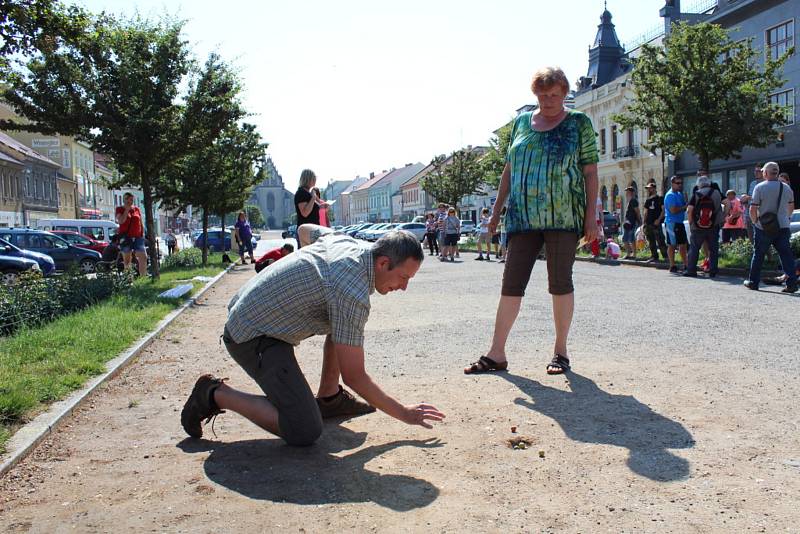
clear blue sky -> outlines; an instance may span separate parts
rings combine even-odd
[[[267,0],[231,0],[224,2],[205,0],[80,0],[89,10],[157,17],[166,12],[187,19],[186,34],[201,61],[213,49],[238,67],[246,86],[246,104],[265,139],[270,143],[269,152],[290,190],[295,188],[302,168],[312,168],[322,184],[417,161],[428,162],[432,156],[468,145],[486,144],[491,132],[512,117],[515,109],[534,100],[529,88],[531,75],[538,66],[561,65],[572,82],[586,73],[589,52],[603,8],[603,0],[499,0],[495,2],[468,0]],[[609,0],[608,5],[622,43],[662,22],[658,15],[663,0]]]

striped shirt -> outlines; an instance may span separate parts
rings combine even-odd
[[[325,234],[312,244],[299,250],[266,268],[241,288],[227,306],[229,311],[226,327],[228,333],[236,343],[243,343],[260,336],[272,337],[294,345],[311,336],[331,334],[334,343],[363,347],[365,326],[370,310],[370,295],[375,288],[372,252],[358,241],[345,235]]]

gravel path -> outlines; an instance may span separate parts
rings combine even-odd
[[[338,531],[711,532],[797,532],[797,497],[800,493],[800,451],[797,422],[800,366],[797,312],[800,299],[775,293],[745,291],[738,280],[687,280],[649,269],[580,263],[576,265],[577,308],[570,347],[575,373],[566,378],[546,376],[552,331],[544,268],[538,264],[509,347],[510,373],[468,378],[460,370],[487,346],[499,290],[502,265],[473,261],[470,253],[459,264],[426,261],[407,292],[375,297],[367,334],[367,367],[380,384],[406,403],[429,401],[448,414],[447,421],[431,431],[405,425],[379,413],[327,426],[322,439],[313,448],[291,449],[234,414],[221,415],[209,440],[184,440],[178,411],[198,374],[208,371],[230,377],[232,383],[257,391],[218,344],[229,298],[253,273],[237,266],[136,361],[89,402],[54,436],[0,482],[0,531],[17,532],[334,532]],[[298,357],[314,388],[318,376],[322,339],[313,338],[300,346]],[[506,440],[523,437],[531,443],[525,450],[511,449]]]

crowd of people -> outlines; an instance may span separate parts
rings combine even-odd
[[[794,205],[794,196],[787,173],[781,173],[777,163],[769,162],[755,167],[755,179],[746,195],[737,196],[736,190],[729,190],[723,195],[719,185],[711,180],[707,172],[702,170],[698,174],[695,187],[688,196],[683,189],[684,178],[674,175],[670,181],[670,189],[663,198],[658,194],[655,182],[649,182],[646,186],[648,196],[644,202],[642,214],[632,187],[626,188],[627,207],[623,224],[623,243],[627,253],[624,259],[635,259],[637,228],[642,232],[651,252],[648,262],[653,263],[665,260],[669,262],[669,271],[691,277],[698,277],[698,263],[701,250],[706,258],[700,268],[710,279],[718,275],[720,243],[728,243],[741,239],[751,239],[754,249],[750,264],[749,276],[744,285],[749,289],[758,289],[763,261],[770,246],[774,246],[780,257],[786,283],[785,293],[797,292],[796,261],[792,254],[790,244],[790,221]],[[682,269],[676,262],[676,254],[680,255]],[[690,230],[686,231],[687,222]]]

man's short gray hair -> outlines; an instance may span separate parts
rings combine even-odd
[[[403,230],[395,230],[386,233],[376,241],[372,248],[372,255],[375,260],[380,256],[388,257],[391,269],[411,258],[421,263],[424,259],[424,253],[418,239],[410,232]]]

